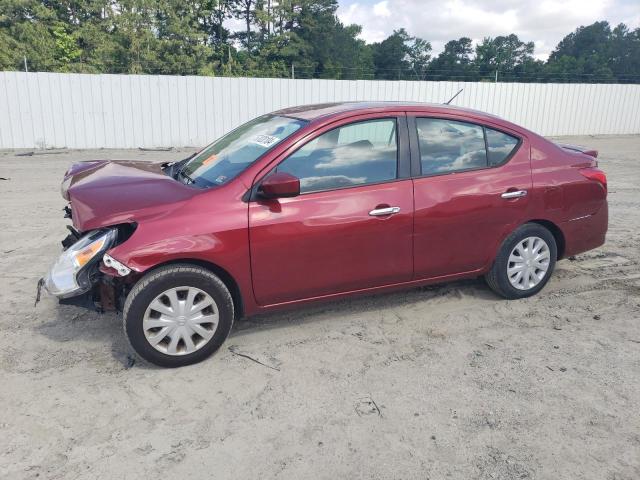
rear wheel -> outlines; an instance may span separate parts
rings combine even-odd
[[[528,223],[515,230],[503,243],[491,269],[485,276],[487,283],[494,292],[508,299],[515,299],[529,297],[539,292],[545,285],[554,269],[557,256],[557,248],[554,236],[543,226],[533,223]]]
[[[132,347],[143,359],[162,367],[177,367],[196,363],[205,359],[220,347],[230,332],[234,314],[232,298],[225,284],[215,275],[204,268],[190,265],[170,265],[156,270],[141,279],[130,292],[125,303],[123,314],[124,331]]]

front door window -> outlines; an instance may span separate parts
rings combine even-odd
[[[396,120],[389,118],[353,123],[328,131],[311,141],[291,155],[277,167],[277,171],[289,173],[300,179],[301,193],[329,190],[339,188],[383,182],[396,179],[397,175],[398,149],[397,143]]]

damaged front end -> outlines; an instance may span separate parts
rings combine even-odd
[[[68,227],[70,233],[62,242],[63,252],[44,278],[38,282],[37,303],[42,288],[51,295],[56,296],[61,304],[71,304],[99,311],[112,310],[121,310],[127,293],[135,279],[135,273],[126,266],[110,256],[106,252],[130,237],[135,228],[135,224],[124,224],[80,233],[72,227]]]

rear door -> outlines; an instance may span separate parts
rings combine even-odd
[[[476,271],[491,262],[501,241],[519,225],[528,219],[530,190],[532,185],[529,146],[526,138],[517,136],[514,132],[502,131],[489,125],[484,126],[456,116],[430,117],[411,116],[409,120],[415,199],[415,219],[414,258],[415,278],[431,278]]]
[[[249,204],[249,221],[252,275],[254,292],[258,304],[267,305],[391,284],[411,280],[413,271],[412,243],[413,221],[413,196],[412,181],[409,177],[408,137],[405,116],[399,113],[367,116],[326,127],[299,149],[291,153],[279,163],[274,171],[291,173],[301,180],[301,193],[298,197],[270,200],[257,198]]]

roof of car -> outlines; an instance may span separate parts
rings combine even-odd
[[[369,102],[362,101],[358,102],[344,102],[313,104],[286,108],[273,112],[275,114],[293,117],[304,120],[312,121],[317,119],[350,113],[354,113],[369,110],[389,110],[428,111],[434,113],[455,113],[470,114],[476,117],[481,116],[497,119],[496,116],[476,110],[442,104],[411,102]]]

